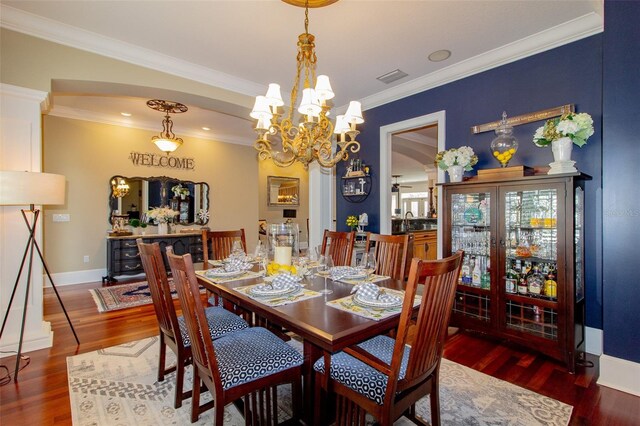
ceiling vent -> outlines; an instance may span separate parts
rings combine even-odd
[[[389,84],[393,82],[401,79],[407,76],[408,76],[408,74],[398,69],[395,70],[380,76],[376,79],[386,84]]]

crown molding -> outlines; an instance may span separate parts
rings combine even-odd
[[[109,115],[86,110],[61,106],[55,106],[47,115],[65,118],[86,121],[103,124],[150,131],[157,132],[161,130],[157,122],[144,121],[128,122],[123,118],[122,120],[116,119]],[[187,130],[185,131],[180,131],[180,137],[189,137],[231,144],[249,146],[253,146],[254,140],[242,138],[237,136],[211,133],[207,132],[207,134]]]
[[[0,26],[18,32],[121,61],[155,70],[162,70],[162,72],[253,97],[264,90],[263,85],[182,60],[148,49],[107,37],[53,20],[35,15],[0,3]]]
[[[12,85],[4,83],[0,83],[0,94],[3,96],[10,96],[31,101],[39,102],[40,106],[41,112],[47,114],[51,105],[49,93],[33,89]]]
[[[579,40],[600,33],[604,30],[603,17],[596,13],[592,12],[575,19],[489,51],[434,72],[364,98],[361,102],[363,110],[370,109],[476,74]]]

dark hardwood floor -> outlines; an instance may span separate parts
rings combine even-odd
[[[50,321],[54,331],[54,344],[52,348],[29,352],[30,364],[20,372],[18,384],[12,383],[0,387],[0,425],[67,425],[72,423],[67,385],[66,357],[158,334],[152,305],[107,313],[98,313],[88,289],[98,287],[98,283],[58,288],[82,344],[78,347],[52,289],[45,290],[44,304],[45,320]],[[598,358],[590,355],[586,358],[595,364],[590,368],[580,367],[575,375],[568,374],[562,365],[545,357],[472,334],[461,332],[450,337],[445,350],[446,358],[485,373],[548,396],[574,406],[570,425],[640,425],[640,398],[595,384],[598,373]],[[7,365],[12,372],[16,357],[7,357],[0,360],[0,364]]]

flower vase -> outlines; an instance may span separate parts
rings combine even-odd
[[[162,222],[164,223],[158,223],[158,234],[162,235],[163,234],[167,234],[169,233],[168,224],[167,222]]]
[[[564,137],[556,140],[552,141],[552,150],[554,158],[554,162],[550,163],[550,169],[547,174],[552,174],[573,173],[578,171],[574,166],[575,161],[571,161],[571,154],[573,146],[573,141],[568,137]]]
[[[448,171],[449,175],[450,182],[462,182],[463,178],[464,170],[463,166],[458,165],[454,165],[447,168],[447,173]]]

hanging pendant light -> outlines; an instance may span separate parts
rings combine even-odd
[[[355,126],[364,122],[360,103],[352,100],[345,115],[338,115],[335,126],[328,118],[330,107],[327,102],[335,96],[327,75],[316,75],[315,36],[308,32],[308,7],[323,7],[337,0],[308,0],[303,3],[298,0],[282,0],[293,5],[305,7],[305,32],[298,37],[297,70],[287,116],[282,116],[278,108],[284,105],[278,84],[270,83],[265,96],[257,96],[250,116],[258,121],[255,128],[258,135],[254,145],[261,160],[271,159],[277,166],[286,167],[298,161],[307,168],[310,163],[315,161],[323,167],[329,168],[349,158],[349,153],[357,153],[360,149],[360,143],[355,139],[359,133]],[[302,88],[302,99],[296,111],[300,114],[299,122],[294,124],[294,110],[300,88]],[[337,134],[335,143],[333,139],[333,133]]]
[[[176,150],[183,143],[182,139],[177,137],[173,132],[173,123],[169,114],[185,113],[188,109],[188,107],[180,103],[163,100],[155,99],[147,101],[147,106],[152,109],[163,112],[166,114],[163,120],[163,129],[159,136],[152,137],[152,140],[159,149],[167,154],[167,155]]]

